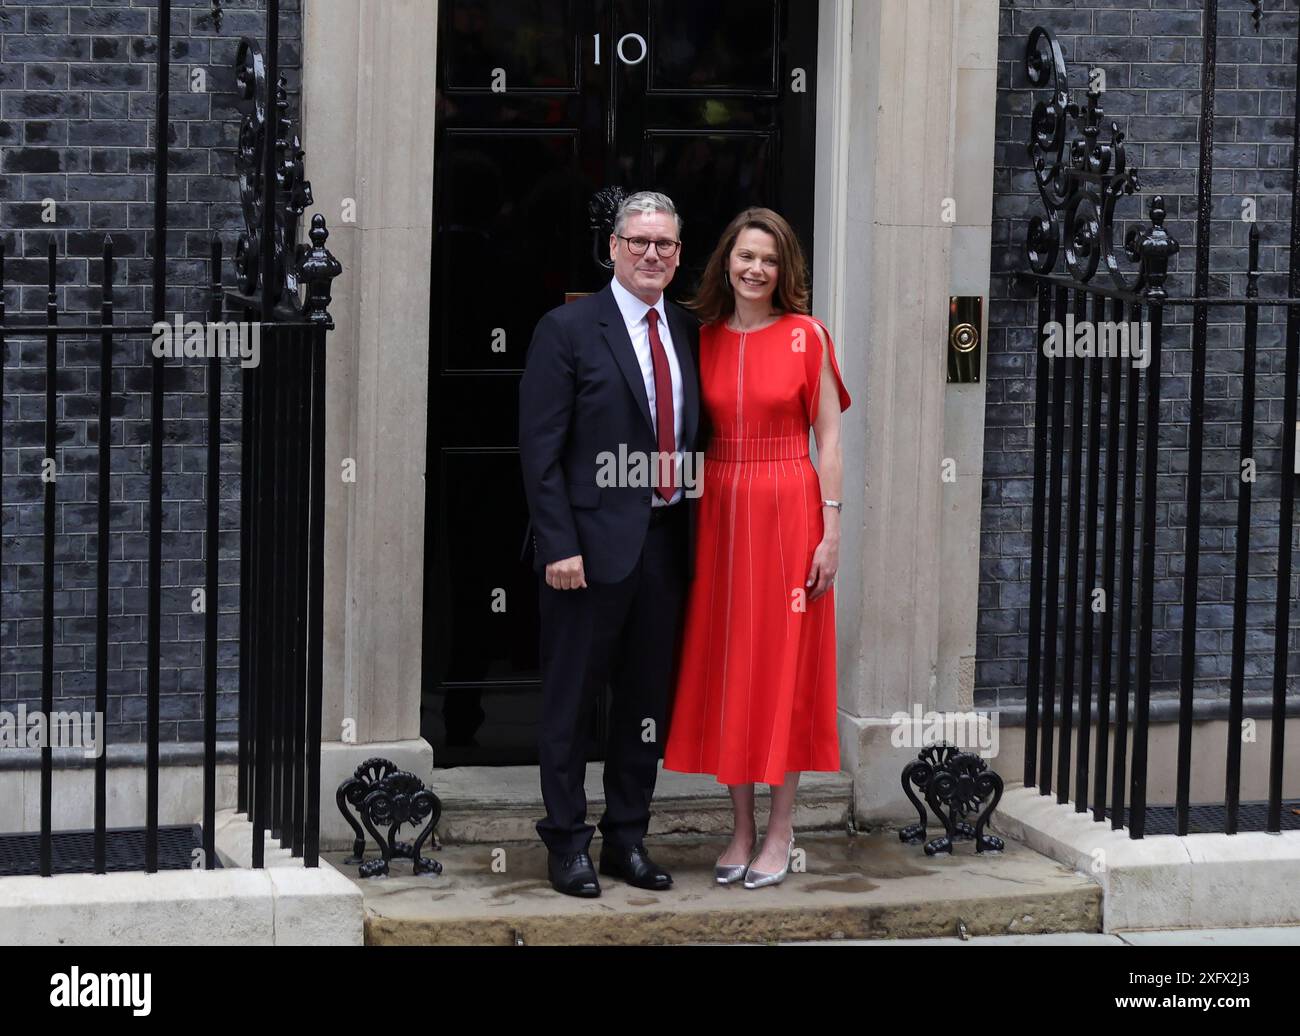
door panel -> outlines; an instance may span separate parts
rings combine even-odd
[[[522,372],[526,350],[535,322],[572,283],[566,272],[580,265],[587,245],[585,230],[586,184],[579,172],[579,132],[572,130],[449,131],[444,137],[440,157],[446,169],[441,211],[446,220],[436,242],[444,303],[434,307],[443,373]],[[510,303],[503,304],[504,285],[509,285]]]
[[[434,745],[437,764],[534,762],[538,708],[537,578],[519,558],[527,517],[517,455],[518,380],[534,325],[545,311],[564,302],[565,293],[598,291],[611,275],[595,263],[586,203],[603,186],[664,191],[674,199],[684,219],[682,264],[667,294],[678,301],[689,295],[722,228],[745,205],[769,205],[788,217],[810,252],[812,240],[817,2],[813,0],[440,0],[431,318],[422,734]],[[606,705],[600,701],[589,719],[589,757],[600,758]],[[800,68],[806,91],[790,88]]]
[[[444,95],[490,91],[494,69],[505,69],[509,92],[538,90],[549,94],[565,89],[576,92],[580,83],[580,57],[572,43],[584,27],[579,21],[580,0],[442,0],[440,14],[439,38],[440,82]]]
[[[644,21],[650,54],[648,94],[662,95],[678,91],[706,102],[723,95],[775,97],[778,92],[781,4],[773,0],[715,0],[709,3],[682,3],[675,0],[653,0],[648,5],[626,4],[627,25],[634,27]]]

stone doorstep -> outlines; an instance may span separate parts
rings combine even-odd
[[[1095,874],[1104,898],[1104,932],[1168,929],[1291,925],[1300,924],[1300,883],[1294,879],[1300,868],[1300,831],[1227,834],[1159,835],[1133,840],[1125,830],[1113,831],[1108,823],[1095,823],[1091,813],[1076,813],[1072,804],[1059,805],[1054,797],[1023,786],[1010,789],[1001,800],[990,825],[999,835],[1016,840],[1083,874]]]
[[[602,876],[602,896],[591,901],[560,895],[548,886],[544,848],[536,839],[516,845],[452,844],[431,854],[445,867],[442,875],[411,875],[409,861],[396,861],[388,878],[359,879],[355,865],[342,864],[345,853],[330,853],[327,859],[357,884],[364,895],[366,944],[447,945],[756,943],[782,941],[919,938],[956,935],[960,921],[970,935],[1100,931],[1101,891],[1096,882],[1011,841],[1004,853],[976,855],[970,843],[961,843],[952,857],[925,857],[922,847],[902,845],[893,830],[862,835],[800,832],[797,844],[806,871],[792,873],[782,885],[756,890],[714,884],[711,867],[726,843],[725,837],[666,834],[648,842],[656,859],[674,874],[674,888],[662,893],[641,890]],[[598,861],[600,838],[592,842],[593,861]]]
[[[434,769],[430,785],[443,804],[437,833],[442,845],[522,843],[537,841],[536,823],[544,814],[536,766],[485,767],[479,766]],[[651,836],[670,833],[713,834],[731,831],[732,811],[728,790],[712,776],[665,771],[661,768],[652,805]],[[846,773],[807,773],[802,776],[796,802],[795,823],[797,831],[846,830],[853,815],[853,781]],[[604,807],[603,763],[588,764],[585,784],[590,822],[595,823]],[[767,785],[759,785],[756,794],[760,826],[766,814],[769,795]],[[322,802],[322,809],[333,807]]]

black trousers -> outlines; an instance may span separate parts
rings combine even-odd
[[[595,829],[586,822],[587,802],[584,788],[586,731],[595,697],[608,683],[612,691],[604,772],[605,810],[598,826],[606,843],[629,847],[643,840],[649,823],[650,806],[667,729],[668,712],[686,584],[687,526],[684,500],[653,516],[639,561],[626,579],[613,585],[588,582],[586,589],[556,590],[540,579],[540,644],[543,702],[539,739],[540,780],[547,815],[536,826],[549,850],[567,855],[587,851]]]

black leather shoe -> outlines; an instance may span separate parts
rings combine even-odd
[[[665,890],[672,885],[672,876],[650,858],[643,844],[638,844],[625,850],[620,847],[607,844],[603,845],[600,856],[600,874],[616,877],[636,887],[657,891]]]
[[[564,854],[548,852],[548,874],[552,887],[557,891],[568,895],[590,898],[598,897],[601,891],[599,883],[589,855],[585,851],[574,854]]]

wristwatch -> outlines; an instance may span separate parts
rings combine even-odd
[[[837,510],[842,510],[842,502],[836,500],[824,499],[822,502],[824,506],[834,507]]]

